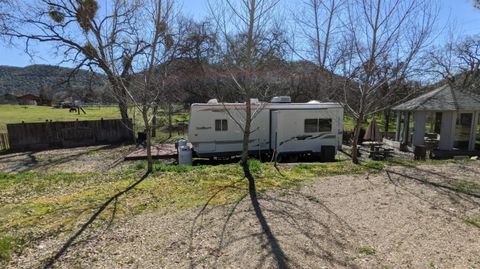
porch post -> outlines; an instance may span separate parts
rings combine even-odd
[[[401,121],[402,113],[401,111],[397,111],[396,113],[397,115],[396,122],[396,126],[395,141],[400,141],[401,133]]]
[[[424,145],[425,127],[426,116],[426,112],[422,111],[416,111],[414,112],[413,121],[414,121],[413,134],[412,142],[413,146],[417,146]]]
[[[469,145],[468,150],[471,151],[475,150],[476,136],[477,126],[479,114],[478,112],[473,112],[473,117],[470,130],[470,134]]]
[[[408,145],[409,135],[409,129],[410,117],[410,113],[408,110],[405,115],[404,121],[403,132],[402,144]]]
[[[456,117],[456,112],[452,111],[446,111],[442,113],[442,120],[440,134],[439,149],[442,150],[451,150],[453,149],[455,133]]]

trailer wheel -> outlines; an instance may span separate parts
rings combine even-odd
[[[277,161],[275,162],[281,163],[285,161],[285,155],[283,154],[276,154],[275,160]]]
[[[288,162],[291,163],[296,163],[298,161],[298,157],[300,157],[296,154],[291,154],[289,155],[288,156]]]

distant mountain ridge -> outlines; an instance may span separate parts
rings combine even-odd
[[[3,95],[7,93],[17,95],[32,94],[39,95],[42,88],[48,89],[49,94],[54,95],[61,92],[65,95],[71,95],[77,92],[83,92],[87,90],[99,91],[105,87],[106,83],[103,75],[96,73],[92,73],[85,70],[78,70],[74,76],[68,82],[68,78],[73,69],[69,68],[50,65],[31,65],[23,67],[5,66],[0,66],[0,94]]]

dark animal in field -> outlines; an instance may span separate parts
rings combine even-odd
[[[80,116],[80,112],[84,112],[82,113],[87,114],[85,110],[81,107],[78,106],[74,106],[70,108],[69,111],[70,112],[77,112]]]

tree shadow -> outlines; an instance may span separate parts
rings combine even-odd
[[[245,173],[248,180],[249,190],[249,196],[256,216],[258,220],[270,246],[270,250],[273,255],[275,260],[277,264],[277,268],[282,268],[280,269],[288,268],[287,263],[288,259],[286,255],[282,249],[277,239],[273,233],[264,215],[260,204],[258,200],[257,192],[255,183],[255,179],[251,173]]]
[[[473,191],[463,189],[458,187],[452,186],[447,183],[441,182],[437,182],[430,180],[426,177],[419,176],[419,173],[423,172],[434,176],[450,180],[450,178],[444,175],[433,172],[424,169],[412,168],[417,171],[416,176],[405,174],[407,173],[401,173],[393,170],[387,169],[385,171],[390,181],[397,186],[400,186],[392,179],[391,174],[399,176],[397,180],[400,179],[409,179],[426,186],[431,188],[437,191],[438,193],[446,195],[452,195],[452,194],[461,199],[480,206],[480,202],[474,200],[469,198],[475,198],[480,199],[480,194]]]
[[[220,259],[228,259],[239,256],[255,254],[249,258],[249,262],[253,261],[256,265],[241,265],[247,267],[260,268],[266,266],[267,258],[271,258],[273,263],[269,265],[278,268],[289,268],[306,267],[298,257],[302,256],[310,256],[312,260],[320,261],[335,267],[342,267],[357,268],[355,264],[342,257],[343,253],[356,250],[349,237],[356,231],[345,221],[333,211],[320,199],[292,189],[278,189],[271,195],[262,191],[258,191],[252,176],[249,180],[248,189],[244,188],[241,196],[231,204],[211,209],[213,211],[220,211],[225,210],[224,216],[219,219],[223,224],[215,223],[213,227],[197,223],[197,219],[208,213],[206,209],[212,197],[207,202],[197,215],[194,220],[190,234],[190,244],[188,252],[190,259],[190,268],[196,268],[202,262],[206,262],[207,256],[194,261],[193,237],[200,236],[199,242],[205,236],[218,238],[217,245],[209,256],[214,260],[206,266],[214,268],[221,268]],[[283,199],[278,197],[282,191],[288,193],[288,198]],[[260,231],[251,231],[251,225],[259,225]],[[215,227],[219,227],[214,235],[210,234]],[[219,190],[213,194],[217,195],[223,190]],[[194,232],[196,225],[201,226]],[[249,196],[249,202],[244,200]],[[204,234],[199,233],[204,229]],[[226,252],[226,256],[221,255]]]
[[[38,168],[46,168],[67,163],[75,160],[82,156],[86,156],[95,152],[100,151],[113,149],[119,147],[119,145],[103,145],[105,146],[96,147],[91,149],[85,150],[81,150],[77,153],[67,155],[61,154],[55,155],[55,152],[52,152],[52,156],[46,160],[38,160],[37,154],[45,151],[30,151],[25,153],[17,154],[13,156],[8,155],[8,158],[4,157],[0,162],[4,163],[11,162],[15,164],[6,169],[10,172],[26,172],[31,171]],[[24,155],[25,159],[21,160],[9,160],[9,158],[17,157],[19,157]],[[118,160],[116,160],[113,165],[117,164]]]
[[[142,182],[149,176],[149,172],[147,172],[138,180],[132,184],[122,191],[109,198],[106,202],[102,204],[88,220],[88,221],[83,224],[79,230],[68,239],[58,251],[56,251],[54,255],[46,260],[45,264],[43,267],[44,269],[51,268],[64,254],[68,252],[69,248],[72,246],[76,239],[80,237],[92,224],[107,207],[114,201],[114,208],[110,219],[108,224],[108,228],[112,224],[116,213],[117,203],[118,198],[128,192]]]

